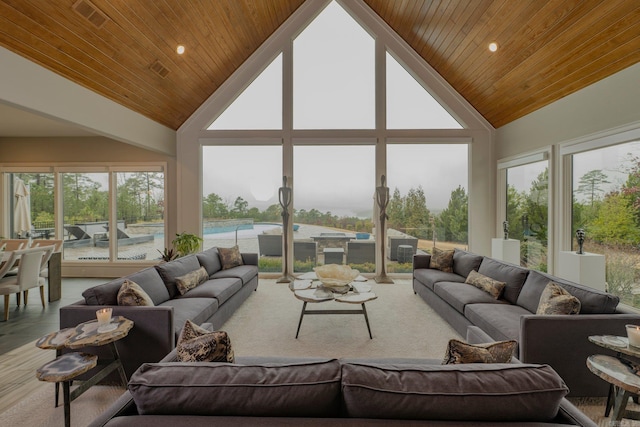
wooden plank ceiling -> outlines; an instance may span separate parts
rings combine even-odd
[[[1,0],[0,5],[0,45],[98,93],[175,130],[300,6],[304,0]],[[640,0],[363,0],[397,32],[496,128],[508,123],[640,61]],[[180,42],[188,49],[182,57],[174,52]],[[490,53],[486,47],[494,40],[499,46],[498,52]],[[75,5],[91,16],[87,19],[73,9]]]

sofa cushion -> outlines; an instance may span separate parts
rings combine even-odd
[[[483,363],[510,363],[518,344],[515,340],[500,341],[483,344],[470,344],[459,340],[451,339],[448,344],[444,359],[442,363],[445,364]]]
[[[162,279],[171,298],[175,298],[179,294],[176,283],[176,278],[184,275],[192,271],[194,271],[200,268],[200,263],[195,255],[187,255],[187,256],[176,259],[172,261],[156,265],[155,267]]]
[[[438,282],[464,282],[465,278],[458,275],[454,273],[449,273],[434,269],[426,268],[421,269],[417,269],[413,271],[414,278],[427,287],[432,290],[434,289],[434,284]]]
[[[117,278],[106,283],[88,288],[82,292],[82,296],[83,296],[87,305],[118,305],[117,296],[120,289],[125,280],[124,278]]]
[[[351,363],[342,365],[343,398],[348,417],[425,420],[524,421],[550,421],[557,415],[561,401],[569,390],[555,371],[547,365],[510,364],[417,365],[373,365]]]
[[[472,270],[478,271],[484,256],[475,254],[457,248],[454,249],[453,264],[453,272],[465,278],[467,277]]]
[[[581,305],[580,314],[605,314],[614,313],[619,301],[619,297],[585,286],[541,272],[532,270],[527,277],[521,293],[516,302],[534,314],[537,310],[541,295],[547,284],[552,281],[560,285],[579,300]]]
[[[243,264],[243,260],[239,250],[238,244],[230,248],[218,248],[218,251],[223,271],[224,270],[239,266]]]
[[[553,282],[549,282],[542,293],[536,314],[549,314],[553,315],[558,314],[568,315],[573,314],[578,314],[580,311],[580,301],[559,285]]]
[[[464,313],[465,307],[468,304],[484,303],[505,304],[509,304],[503,300],[497,300],[487,293],[475,287],[464,283],[446,282],[439,282],[434,285],[434,293],[444,300],[462,314]]]
[[[197,252],[196,256],[201,266],[205,267],[209,276],[213,275],[217,271],[221,270],[221,265],[217,247],[214,247],[198,253]]]
[[[169,300],[159,305],[162,306],[169,306],[174,308],[173,319],[174,332],[176,340],[188,319],[199,325],[206,322],[217,310],[219,306],[218,301],[214,298],[179,298]]]
[[[504,340],[518,340],[520,332],[520,317],[531,313],[520,306],[508,304],[470,304],[465,307],[464,315],[467,319],[483,330],[494,339],[499,341]]]
[[[491,258],[485,257],[482,262],[478,271],[479,273],[497,280],[506,284],[503,294],[503,298],[512,304],[516,304],[519,295],[528,274],[528,270],[518,266],[501,261],[496,260]]]
[[[453,273],[453,260],[454,250],[442,250],[438,248],[434,247],[431,256],[430,261],[429,268],[436,269],[444,272]]]
[[[195,364],[175,362],[144,364],[134,373],[129,382],[129,388],[140,414],[177,414],[231,416],[331,417],[339,414],[340,406],[341,374],[339,362],[333,358],[321,361],[305,361],[290,364],[275,363],[244,365],[223,363],[205,362]]]
[[[258,275],[258,267],[253,265],[243,265],[225,270],[221,270],[214,274],[211,278],[238,278],[242,280],[243,286],[253,279]]]
[[[155,306],[149,295],[137,284],[127,279],[122,285],[118,293],[117,298],[118,305],[123,306]]]
[[[499,281],[483,275],[474,270],[470,272],[465,281],[466,284],[469,284],[487,293],[496,299],[500,298],[506,284],[506,283]]]
[[[179,336],[176,348],[177,360],[181,362],[223,362],[234,363],[235,358],[229,335],[224,331],[212,331],[199,327],[191,321],[187,320]]]
[[[236,278],[232,278],[210,279],[180,297],[181,298],[216,298],[220,306],[242,288],[242,283],[241,279]]]
[[[161,277],[156,269],[152,267],[149,267],[124,277],[138,284],[151,298],[155,305],[158,305],[170,299],[169,293]]]
[[[208,273],[204,267],[201,267],[198,269],[190,272],[182,276],[176,277],[176,285],[180,295],[183,295],[200,284],[205,282],[208,278]]]

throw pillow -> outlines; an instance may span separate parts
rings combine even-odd
[[[231,248],[218,248],[218,251],[223,270],[235,267],[244,264],[238,247],[237,245]]]
[[[437,269],[446,272],[453,272],[453,260],[454,250],[441,250],[434,247],[431,255],[429,268]]]
[[[188,291],[203,283],[208,279],[208,275],[206,269],[203,267],[198,268],[200,269],[188,273],[182,276],[176,277],[176,285],[181,295],[183,295]]]
[[[510,363],[517,344],[515,340],[501,341],[484,344],[470,344],[457,340],[453,339],[449,341],[443,364],[485,363]]]
[[[122,284],[117,295],[117,304],[121,306],[155,306],[150,296],[136,283],[126,279]]]
[[[541,295],[539,304],[537,309],[536,314],[577,314],[580,312],[581,304],[577,297],[572,295],[561,286],[553,282],[549,282],[546,286]]]
[[[225,331],[210,331],[198,326],[191,321],[187,320],[181,332],[176,347],[178,362],[223,362],[234,363],[235,359],[229,336]]]
[[[464,283],[470,284],[490,294],[496,299],[500,298],[501,295],[507,283],[498,281],[487,276],[481,274],[474,270],[472,270],[467,277]]]

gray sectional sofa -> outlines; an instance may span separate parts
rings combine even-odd
[[[157,362],[167,355],[174,347],[178,336],[187,319],[199,324],[210,323],[215,328],[219,328],[251,294],[258,287],[258,254],[242,253],[243,265],[223,270],[216,247],[205,251],[147,268],[133,274],[88,289],[83,292],[84,299],[60,309],[60,329],[74,326],[96,318],[96,310],[103,307],[112,307],[114,316],[124,316],[134,322],[134,327],[124,339],[118,340],[117,345],[128,378],[143,362]],[[133,306],[117,306],[118,290],[126,279],[137,283],[153,300],[154,306],[137,307]],[[181,296],[176,285],[176,279],[203,266],[206,270],[210,279]],[[86,351],[103,357],[112,358],[105,348],[95,347]]]
[[[608,384],[589,372],[586,366],[586,360],[589,355],[597,353],[614,354],[589,342],[589,335],[625,335],[625,323],[640,323],[640,315],[627,308],[618,306],[618,297],[544,273],[528,269],[502,261],[456,249],[453,258],[453,272],[449,273],[430,268],[430,254],[416,254],[413,259],[413,290],[422,298],[459,333],[464,334],[469,325],[478,326],[494,340],[505,340],[512,339],[518,341],[518,359],[524,363],[543,363],[551,365],[565,381],[569,388],[571,396],[607,396]],[[535,315],[543,289],[551,281],[557,283],[581,301],[581,308],[578,315]],[[463,283],[472,270],[507,284],[499,300],[471,285]]]
[[[597,425],[565,399],[567,388],[561,378],[547,365],[521,364],[517,360],[509,364],[441,365],[441,360],[409,359],[347,359],[236,357],[236,364],[203,362],[179,363],[174,350],[159,363],[145,364],[132,377],[127,391],[109,408],[91,423],[90,427],[150,426],[155,427],[186,425],[193,427],[214,425],[233,426],[379,426],[393,425],[414,426],[560,426],[573,425],[592,427]],[[469,343],[490,340],[480,329],[471,327],[467,336]]]

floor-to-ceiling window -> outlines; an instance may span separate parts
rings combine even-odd
[[[506,219],[508,223],[508,233],[509,237],[520,241],[520,265],[542,271],[547,271],[548,260],[549,200],[549,185],[548,160],[535,162],[506,168]]]
[[[466,249],[468,242],[468,146],[464,144],[433,144],[415,143],[413,144],[388,144],[387,149],[387,159],[388,181],[391,197],[387,212],[388,216],[387,259],[399,261],[388,266],[389,272],[409,272],[412,268],[410,256],[403,259],[402,249],[390,243],[396,238],[404,244],[416,243],[417,249],[430,252],[434,246],[441,249],[460,248]]]
[[[377,272],[376,258],[381,249],[373,215],[376,208],[374,194],[384,175],[392,196],[389,205],[391,221],[386,224],[394,234],[381,246],[389,248],[384,258],[390,272],[410,272],[412,255],[418,251],[431,251],[435,231],[438,245],[464,248],[468,245],[469,148],[472,138],[461,123],[430,91],[428,87],[391,48],[372,35],[337,2],[330,2],[308,26],[292,37],[264,68],[253,70],[247,85],[238,86],[235,97],[216,107],[214,116],[201,133],[198,142],[202,150],[202,217],[205,246],[231,246],[235,244],[260,254],[260,271],[281,272],[283,253],[281,231],[282,209],[273,190],[282,185],[282,177],[288,177],[287,186],[293,190],[291,248],[284,248],[292,255],[294,272],[304,272],[326,262],[348,264],[366,273]],[[227,213],[237,201],[254,214],[246,215],[256,223],[257,214],[276,223],[259,232],[252,247],[233,232],[228,239],[213,240],[208,226],[213,218],[233,216]],[[222,195],[221,191],[252,182],[249,172],[265,179],[261,184],[270,188],[271,198],[259,207],[255,198],[236,194]],[[214,175],[229,165],[235,165],[234,171],[222,176]],[[277,159],[261,154],[260,148],[277,151]],[[278,184],[265,184],[273,174],[278,178]],[[398,259],[398,245],[403,251]]]
[[[58,166],[42,168],[8,168],[4,176],[5,188],[8,192],[10,203],[9,220],[5,225],[10,231],[9,236],[28,239],[63,239],[63,259],[67,261],[94,262],[154,260],[160,258],[160,253],[165,246],[165,222],[164,218],[165,184],[164,165],[130,166],[132,165],[103,167],[87,166]],[[26,211],[17,210],[16,196],[26,194]]]
[[[242,252],[260,253],[259,270],[263,272],[280,272],[282,267],[282,219],[278,196],[278,190],[282,183],[282,147],[267,145],[262,146],[249,145],[245,146],[203,146],[203,191],[202,200],[204,248],[238,246]]]
[[[606,290],[620,297],[622,303],[640,308],[640,141],[636,140],[616,145],[607,146],[587,151],[577,152],[571,155],[572,211],[571,233],[572,237],[572,250],[577,250],[576,231],[581,228],[585,233],[583,252],[605,255],[605,266]]]

